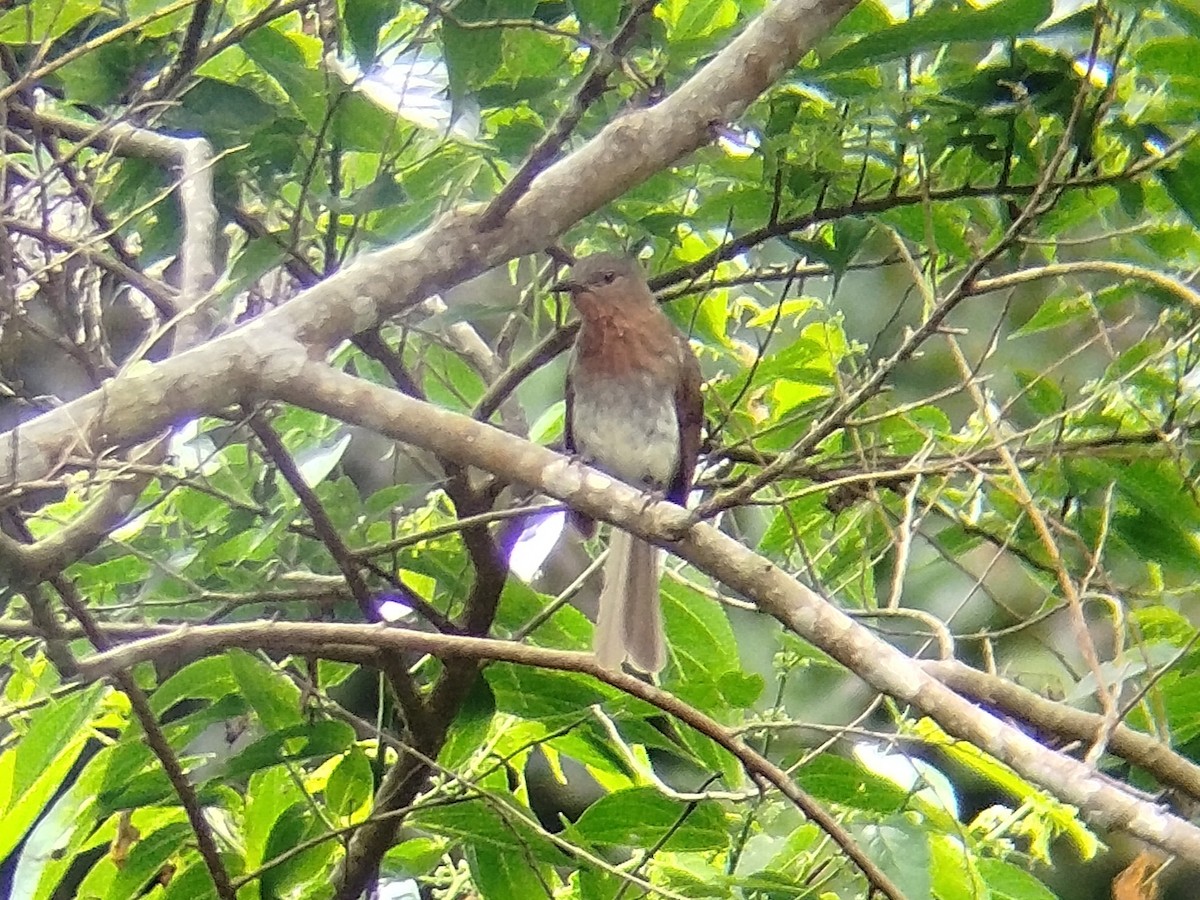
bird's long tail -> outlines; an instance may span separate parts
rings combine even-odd
[[[600,597],[595,639],[595,653],[601,665],[617,671],[626,659],[637,670],[649,673],[657,672],[665,666],[666,652],[659,596],[659,552],[655,546],[622,530],[614,529],[604,570],[604,584]]]

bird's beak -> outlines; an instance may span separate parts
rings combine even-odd
[[[582,287],[579,283],[572,280],[568,277],[555,281],[550,287],[550,292],[568,292],[574,294]]]

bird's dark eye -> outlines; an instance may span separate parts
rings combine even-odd
[[[606,271],[601,274],[602,281],[606,284],[610,284],[614,281],[616,276],[615,272],[610,271]]]

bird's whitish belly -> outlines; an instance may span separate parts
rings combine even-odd
[[[646,378],[631,377],[616,379],[575,379],[574,386],[572,429],[576,450],[586,460],[612,475],[632,485],[666,489],[677,468],[679,459],[679,429],[673,394],[653,389]]]

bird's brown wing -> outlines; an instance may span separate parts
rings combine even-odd
[[[701,445],[701,431],[704,414],[702,391],[702,375],[699,363],[686,337],[681,333],[677,333],[681,362],[680,373],[676,384],[675,401],[679,433],[679,466],[668,492],[668,499],[680,505],[686,505]]]
[[[576,452],[572,423],[573,423],[574,389],[572,373],[569,367],[564,385],[565,406],[564,429],[564,446],[567,453],[572,454]]]
[[[564,428],[564,446],[567,453],[574,455],[577,451],[573,431],[574,388],[572,376],[573,358],[569,365],[564,387],[565,405]],[[568,510],[568,519],[583,536],[589,538],[594,535],[596,526],[594,520],[574,510]]]

